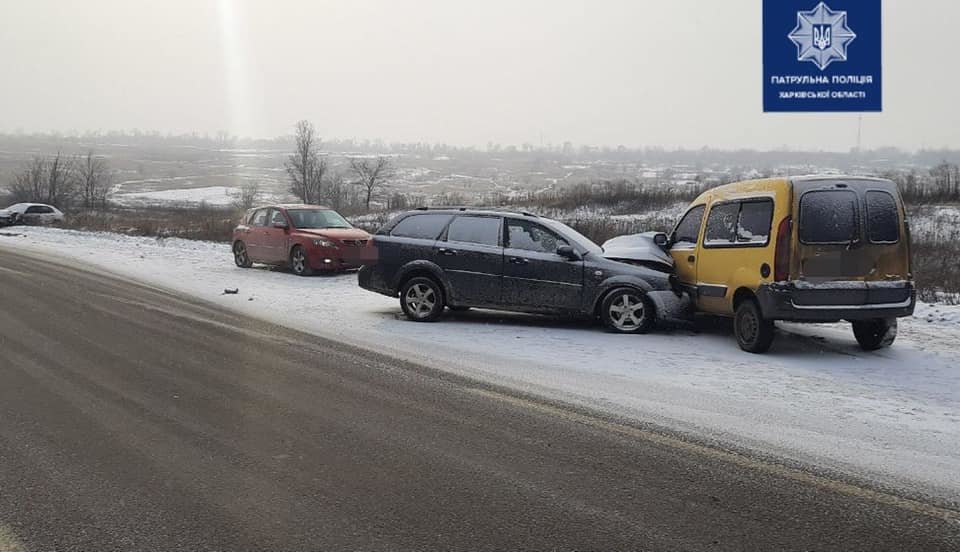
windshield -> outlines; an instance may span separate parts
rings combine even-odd
[[[346,228],[352,228],[352,225],[338,213],[332,210],[310,209],[294,209],[287,211],[294,227],[302,229]]]

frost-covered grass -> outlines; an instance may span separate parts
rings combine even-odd
[[[89,265],[301,330],[394,355],[446,371],[599,410],[619,417],[665,425],[703,438],[855,474],[890,485],[903,485],[960,501],[960,382],[955,353],[960,345],[960,307],[919,305],[916,317],[902,320],[898,341],[892,348],[867,354],[857,348],[848,324],[782,325],[771,353],[753,356],[739,350],[726,324],[700,327],[699,331],[663,330],[642,337],[607,334],[595,325],[546,317],[509,314],[481,310],[449,314],[433,325],[403,321],[397,300],[360,290],[354,273],[301,279],[281,270],[236,268],[225,243],[140,237],[45,228],[17,227],[0,232],[0,246],[80,265]],[[239,288],[238,295],[223,295],[224,288]]]

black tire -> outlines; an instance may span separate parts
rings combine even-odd
[[[897,333],[898,323],[896,318],[887,318],[885,319],[874,319],[852,322],[853,332],[856,339],[862,349],[868,351],[877,350],[892,345],[896,337]]]
[[[233,251],[235,263],[239,268],[249,268],[253,265],[246,248],[245,243],[241,241],[236,241],[233,246]]]
[[[620,288],[612,291],[604,299],[601,305],[600,316],[606,330],[613,333],[630,334],[640,334],[647,333],[653,329],[655,322],[655,312],[653,304],[644,292],[633,288]]]
[[[752,299],[746,299],[738,305],[734,319],[734,332],[739,345],[742,350],[752,353],[763,353],[769,350],[774,338],[774,321],[764,318],[757,302]]]
[[[303,248],[299,245],[295,245],[292,249],[290,254],[289,263],[290,268],[293,273],[299,276],[311,276],[313,273],[313,269],[309,266],[309,261]]]
[[[440,318],[444,308],[444,297],[442,288],[434,279],[426,277],[414,277],[407,281],[401,286],[400,295],[401,308],[408,319],[418,322],[433,322]]]

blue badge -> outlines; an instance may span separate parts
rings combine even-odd
[[[764,112],[857,112],[882,111],[881,59],[881,0],[763,0],[763,44]]]

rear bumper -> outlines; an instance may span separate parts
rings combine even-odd
[[[764,317],[769,319],[793,321],[820,322],[830,322],[842,320],[857,320],[905,317],[913,314],[916,300],[916,294],[913,282],[852,282],[830,282],[820,285],[803,282],[785,282],[763,285],[757,290],[757,297]]]
[[[361,267],[358,273],[358,284],[361,288],[388,296],[393,297],[397,297],[397,292],[385,279],[381,270],[378,270],[378,265],[365,265]]]

